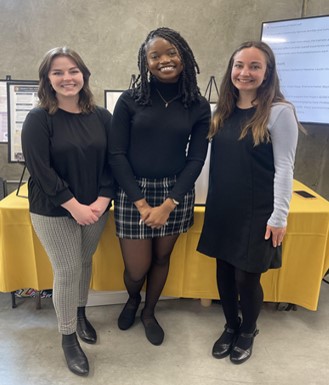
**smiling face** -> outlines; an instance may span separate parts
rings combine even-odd
[[[56,97],[59,102],[74,98],[78,101],[79,99],[79,91],[83,88],[84,82],[83,75],[75,62],[71,58],[64,56],[58,56],[53,59],[48,75],[49,80],[51,85],[56,93]]]
[[[257,90],[261,85],[265,78],[267,66],[267,63],[265,55],[260,49],[253,47],[245,48],[238,52],[236,54],[233,59],[233,64],[231,72],[231,80],[233,84],[239,91],[240,95],[243,94],[248,95],[252,98],[255,98],[257,94]]]
[[[166,83],[174,83],[178,81],[180,75],[183,70],[183,66],[181,58],[176,47],[168,41],[160,37],[156,37],[149,42],[146,47],[146,52],[147,62],[148,68],[151,74],[155,76],[159,81]]]

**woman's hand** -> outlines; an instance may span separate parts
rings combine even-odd
[[[81,204],[74,198],[71,198],[70,200],[60,205],[64,208],[69,212],[79,225],[89,225],[97,222],[99,218],[98,217],[92,210],[90,206]]]
[[[97,198],[98,199],[89,205],[89,206],[93,212],[93,213],[97,215],[98,218],[100,218],[103,214],[107,208],[111,200],[111,198],[103,197],[101,196]]]
[[[273,247],[276,247],[281,245],[286,232],[286,227],[275,227],[267,225],[266,230],[265,236],[265,240],[267,240],[271,237],[272,237],[272,241]]]
[[[144,220],[145,224],[151,227],[152,228],[160,228],[166,224],[170,214],[175,208],[176,206],[171,199],[168,198],[159,206],[152,208],[149,215],[146,220]]]
[[[134,202],[134,203],[140,214],[141,220],[141,221],[145,221],[148,217],[149,216],[152,209],[152,207],[147,203],[146,199],[142,199],[140,200]]]

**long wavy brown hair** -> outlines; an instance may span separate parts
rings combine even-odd
[[[271,48],[265,43],[261,41],[249,41],[243,43],[235,50],[231,56],[225,73],[220,86],[219,97],[214,112],[208,136],[211,139],[223,125],[226,119],[233,113],[238,99],[239,93],[238,89],[234,86],[231,80],[231,73],[234,61],[235,55],[243,49],[254,47],[258,49],[264,53],[266,60],[266,71],[263,82],[257,90],[256,97],[254,101],[255,108],[255,112],[252,118],[246,122],[242,129],[240,139],[244,138],[250,129],[252,132],[254,143],[256,145],[262,142],[268,142],[270,138],[267,127],[272,104],[278,102],[290,103],[285,99],[280,89],[279,77],[277,73],[275,57]]]
[[[54,114],[58,109],[58,101],[56,97],[56,94],[51,85],[48,76],[53,60],[57,57],[62,56],[67,57],[73,60],[83,75],[84,84],[79,94],[79,101],[78,103],[82,113],[88,113],[94,110],[95,108],[94,98],[89,86],[89,80],[91,73],[77,52],[67,47],[57,47],[48,51],[45,55],[39,67],[39,87],[38,92],[39,102],[39,106],[47,110],[50,114]]]

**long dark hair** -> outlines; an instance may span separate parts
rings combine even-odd
[[[198,99],[200,95],[200,91],[197,85],[196,75],[200,73],[198,64],[190,47],[186,41],[178,32],[166,27],[161,27],[149,33],[139,49],[138,58],[138,66],[140,74],[138,76],[134,85],[133,93],[135,101],[139,104],[144,105],[150,105],[150,74],[148,69],[146,53],[148,44],[152,39],[159,37],[165,39],[176,47],[181,58],[183,66],[183,70],[180,79],[180,87],[182,95],[182,102],[186,107]]]
[[[48,76],[53,60],[57,57],[62,56],[67,57],[73,60],[83,75],[84,83],[83,88],[80,90],[78,103],[82,113],[88,113],[94,110],[95,108],[94,98],[89,86],[89,80],[91,73],[77,52],[67,47],[58,47],[50,50],[46,53],[39,67],[39,87],[38,92],[39,102],[39,106],[47,110],[50,114],[54,114],[58,109],[58,101],[56,97],[56,94],[51,85]]]
[[[213,116],[211,127],[209,133],[209,138],[213,137],[219,129],[223,126],[224,122],[232,113],[236,105],[239,94],[238,90],[233,84],[231,80],[231,73],[234,61],[235,55],[243,49],[254,47],[263,52],[265,56],[267,66],[265,76],[263,82],[257,90],[256,99],[258,104],[255,104],[256,110],[253,116],[245,125],[242,130],[240,138],[243,138],[251,128],[255,145],[265,141],[269,141],[269,134],[267,127],[271,107],[273,103],[280,102],[289,103],[284,97],[280,89],[279,77],[277,73],[275,57],[271,48],[265,43],[261,41],[249,41],[243,43],[235,50],[231,56],[225,73],[220,86],[220,93]]]

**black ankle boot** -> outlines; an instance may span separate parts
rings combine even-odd
[[[83,341],[90,344],[95,344],[97,340],[97,335],[95,330],[91,324],[87,319],[85,313],[85,307],[78,307],[77,312],[77,331],[78,335],[81,339]]]
[[[77,339],[76,333],[68,335],[62,335],[62,346],[67,363],[69,369],[75,374],[82,376],[88,375],[89,371],[89,365],[88,360],[86,356],[82,350]]]
[[[240,333],[232,350],[230,354],[230,359],[232,363],[237,364],[241,364],[248,360],[251,356],[252,354],[252,350],[255,336],[259,333],[259,329],[255,329],[253,333],[243,333],[245,332]]]
[[[227,357],[230,354],[238,335],[241,321],[240,317],[239,316],[238,326],[234,329],[229,327],[226,325],[224,326],[224,330],[220,337],[219,338],[215,343],[212,350],[212,354],[215,358],[220,359]]]
[[[118,321],[118,327],[122,330],[126,330],[130,328],[133,324],[135,320],[136,314],[141,301],[141,297],[139,294],[138,297],[134,298],[129,298],[119,316]]]

